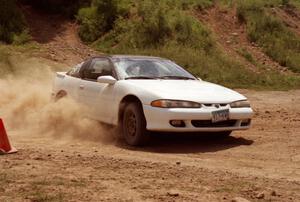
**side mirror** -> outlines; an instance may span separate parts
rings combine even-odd
[[[111,84],[111,85],[115,84],[117,80],[111,76],[101,76],[97,78],[97,82],[100,83]]]

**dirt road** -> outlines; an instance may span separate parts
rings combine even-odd
[[[150,145],[144,148],[135,148],[126,146],[122,141],[116,141],[111,138],[107,141],[93,141],[88,135],[77,138],[64,137],[64,130],[56,132],[62,134],[50,135],[46,133],[32,134],[25,134],[20,130],[16,131],[12,130],[8,131],[13,143],[20,150],[16,155],[0,156],[0,201],[230,201],[236,197],[242,197],[251,201],[300,201],[300,91],[278,92],[259,92],[244,90],[239,90],[250,98],[256,112],[251,130],[243,132],[235,132],[233,136],[222,140],[209,137],[209,135],[155,135]],[[106,137],[112,134],[106,132]]]
[[[232,137],[221,139],[212,138],[208,135],[165,135],[155,134],[149,146],[142,148],[129,147],[114,138],[113,132],[87,120],[83,120],[73,104],[61,102],[57,107],[49,103],[49,97],[54,70],[48,68],[61,65],[52,62],[57,61],[68,67],[95,53],[80,42],[76,34],[76,25],[67,21],[57,25],[55,17],[50,19],[25,7],[29,24],[34,38],[43,49],[36,56],[50,59],[52,63],[41,58],[24,61],[18,56],[13,61],[18,69],[25,70],[28,75],[6,80],[0,80],[0,114],[6,124],[12,143],[19,149],[19,153],[0,157],[0,201],[30,201],[34,202],[51,201],[231,201],[238,196],[251,201],[300,201],[300,91],[278,92],[260,92],[239,90],[249,97],[256,112],[251,131],[235,132]]]

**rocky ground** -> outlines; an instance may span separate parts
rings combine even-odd
[[[16,131],[12,130],[8,131],[13,143],[20,151],[16,154],[0,156],[0,201],[230,201],[234,200],[239,201],[245,199],[251,201],[300,201],[300,91],[278,92],[257,92],[245,90],[239,90],[249,97],[255,110],[255,115],[252,129],[248,131],[236,132],[232,136],[225,139],[212,138],[208,135],[165,135],[155,134],[149,146],[141,148],[128,147],[121,140],[95,141],[87,137],[63,137],[64,131],[57,131],[58,135],[36,134],[25,134],[20,130]],[[105,136],[110,136],[114,132],[105,132]]]

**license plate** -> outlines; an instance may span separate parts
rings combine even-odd
[[[212,121],[213,123],[220,122],[224,121],[229,120],[229,109],[227,109],[225,110],[213,111],[212,114]]]

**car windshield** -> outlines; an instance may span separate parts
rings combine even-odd
[[[159,59],[135,59],[128,58],[124,59],[119,59],[113,60],[117,71],[121,79],[178,79],[191,80],[195,80],[196,78],[181,67],[169,60]]]

